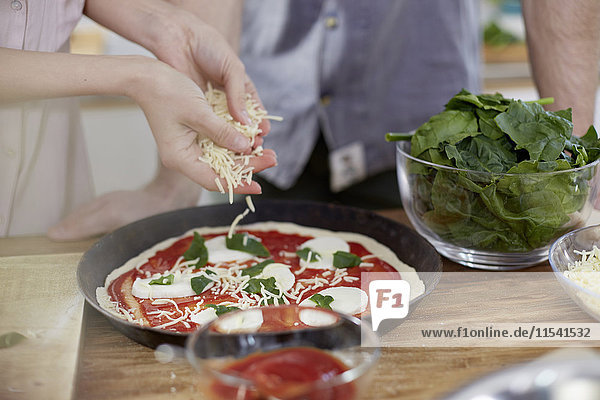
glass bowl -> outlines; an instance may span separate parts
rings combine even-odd
[[[548,249],[556,239],[567,232],[584,226],[591,212],[599,186],[597,170],[598,160],[580,168],[551,172],[542,172],[518,174],[494,173],[458,169],[421,160],[410,156],[410,142],[397,142],[397,172],[402,203],[406,213],[417,232],[429,241],[443,255],[451,260],[469,267],[491,270],[515,270],[534,265],[547,259]]]
[[[233,399],[305,399],[334,400],[359,398],[369,384],[374,367],[380,355],[379,340],[369,325],[354,317],[319,308],[291,306],[273,306],[227,313],[193,333],[186,342],[186,356],[198,373],[197,387],[203,398],[224,400]]]
[[[593,318],[600,321],[600,288],[593,290],[588,287],[584,287],[573,280],[565,276],[564,272],[568,270],[568,266],[573,264],[577,261],[581,260],[581,251],[590,252],[594,246],[600,247],[600,225],[593,225],[570,232],[559,238],[552,246],[549,252],[549,262],[558,280],[563,288],[578,305]],[[600,272],[589,272],[595,275],[595,281],[600,280]],[[588,278],[594,279],[594,275]]]

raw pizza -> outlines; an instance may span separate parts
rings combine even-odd
[[[281,222],[263,222],[237,227],[234,234],[231,227],[206,227],[191,230],[179,237],[165,240],[127,262],[108,276],[104,287],[97,288],[97,297],[100,305],[119,317],[141,325],[185,333],[190,332],[230,311],[274,305],[294,304],[310,307],[320,307],[360,317],[368,308],[368,295],[361,287],[361,273],[386,273],[386,279],[402,279],[410,282],[412,299],[424,293],[424,285],[413,268],[401,262],[389,248],[366,236],[347,232],[336,232]],[[258,309],[256,313],[246,313],[245,320],[235,322],[241,325],[264,325],[262,314]],[[316,326],[324,321],[312,320],[307,313],[307,319],[299,322],[303,325]]]

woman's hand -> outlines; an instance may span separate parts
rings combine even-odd
[[[183,73],[190,78],[203,89],[206,89],[207,80],[219,87],[223,87],[227,96],[228,108],[231,115],[238,121],[245,124],[251,123],[246,108],[246,97],[249,93],[254,101],[264,108],[252,81],[246,74],[244,65],[230,47],[222,35],[193,15],[185,11],[179,11],[171,17],[173,27],[170,31],[172,37],[159,43],[153,51],[157,58]],[[260,125],[262,137],[270,131],[270,122],[266,118]],[[256,143],[262,145],[262,139]]]
[[[156,141],[161,159],[165,166],[179,171],[208,190],[218,190],[214,179],[218,176],[207,164],[198,160],[201,153],[197,140],[207,137],[219,145],[241,153],[246,153],[251,150],[249,140],[242,135],[224,120],[214,114],[207,102],[202,91],[195,82],[160,61],[148,60],[140,66],[138,77],[126,91],[140,106],[145,114]],[[254,167],[254,173],[277,164],[274,151],[266,149],[261,157],[253,157],[250,162],[250,166]],[[238,187],[234,192],[253,194],[260,193],[260,187],[255,181],[248,185]]]

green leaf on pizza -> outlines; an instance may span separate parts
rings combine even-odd
[[[242,271],[242,276],[248,276],[253,277],[258,275],[262,273],[265,267],[270,264],[274,263],[274,260],[270,259],[266,260],[246,268]]]
[[[172,284],[174,279],[174,275],[172,274],[168,274],[170,275],[163,276],[152,280],[147,284],[152,285],[170,285]]]
[[[280,292],[276,285],[276,280],[273,276],[269,278],[261,279],[257,278],[253,278],[249,280],[243,290],[248,293],[262,295],[262,289],[266,290],[276,296],[280,296]]]
[[[296,253],[301,259],[310,262],[320,261],[322,257],[319,253],[307,247],[304,247],[304,248],[297,250]]]
[[[195,268],[200,268],[206,265],[208,261],[208,251],[205,245],[205,239],[200,235],[196,232],[194,232],[194,236],[189,248],[183,255],[183,258],[187,261],[198,259],[198,261],[195,265]]]
[[[191,278],[190,283],[192,288],[196,294],[201,294],[206,288],[209,284],[213,282],[213,280],[203,275],[202,275]],[[214,274],[214,272],[207,269],[206,273],[210,274],[210,273]]]
[[[266,258],[270,256],[270,254],[266,247],[259,241],[251,237],[246,233],[236,233],[231,236],[226,238],[226,246],[228,249],[242,251],[259,257]]]
[[[348,252],[342,251],[336,251],[333,255],[333,266],[337,268],[349,268],[358,266],[362,261],[360,257],[354,254]]]
[[[229,312],[240,310],[240,308],[233,306],[229,306],[210,304],[206,304],[207,309],[209,307],[215,309],[216,315],[220,316]]]
[[[332,309],[330,305],[334,300],[333,296],[327,295],[324,296],[318,293],[310,297],[309,300],[313,301],[316,305],[316,307],[317,307],[330,310]]]

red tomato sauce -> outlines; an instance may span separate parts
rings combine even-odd
[[[123,308],[127,308],[124,288],[127,278],[131,277],[130,285],[138,278],[146,278],[146,272],[155,273],[164,273],[174,266],[179,257],[188,249],[193,239],[192,234],[175,242],[166,249],[158,251],[143,265],[138,268],[127,272],[115,279],[108,287],[108,293],[112,300],[118,302]],[[150,322],[150,326],[158,327],[170,321],[166,316],[157,313],[157,311],[169,311],[171,319],[181,317],[187,306],[191,311],[195,309],[197,303],[202,299],[202,308],[209,304],[218,304],[229,301],[234,303],[239,300],[227,294],[216,294],[208,291],[199,295],[171,299],[176,303],[177,307],[172,303],[157,305],[152,304],[153,300],[135,298],[145,318]],[[271,254],[270,258],[276,262],[290,265],[292,272],[300,270],[299,259],[295,254],[300,245],[313,237],[294,234],[285,234],[275,231],[253,231],[239,230],[238,233],[246,232],[253,236],[258,237]],[[376,257],[367,258],[366,262],[374,265],[370,267],[354,267],[345,269],[349,277],[361,277],[361,273],[382,272],[390,274],[390,279],[400,279],[400,273],[386,262]],[[191,321],[181,322],[163,328],[185,333],[193,331],[199,326]],[[359,243],[349,242],[350,252],[360,257],[372,254]],[[321,277],[324,270],[307,269],[296,276],[296,280],[313,278],[317,276]],[[328,287],[344,286],[361,288],[361,280],[350,281],[342,280],[336,284]],[[307,291],[302,295],[302,300],[308,298],[326,288],[321,287]],[[271,331],[286,328],[272,321],[269,326]],[[206,240],[226,234],[222,233],[202,235]],[[249,260],[238,264],[254,265],[256,261]],[[331,281],[333,272],[327,278]],[[291,304],[296,301],[289,298]],[[207,264],[207,268],[214,264]]]
[[[327,387],[316,387],[320,382],[327,381],[349,369],[344,363],[324,351],[312,348],[302,347],[284,349],[252,355],[234,362],[222,370],[222,372],[236,375],[252,382],[254,387],[244,393],[236,388],[215,380],[211,386],[211,393],[216,398],[225,400],[234,399],[255,400],[272,398],[271,396],[282,399],[347,400],[354,398],[356,391],[353,383],[349,383]]]

